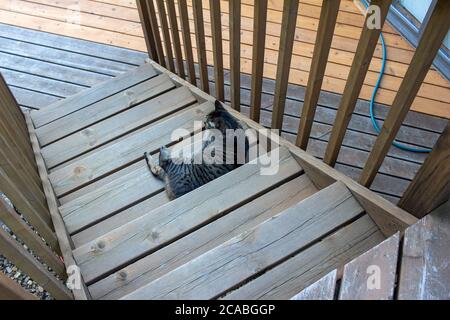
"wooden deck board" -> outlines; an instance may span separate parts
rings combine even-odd
[[[27,1],[17,0],[1,0],[0,5],[0,22],[18,26],[118,46],[135,50],[145,51],[145,43],[140,25],[139,17],[135,4],[129,1],[122,3],[112,0],[95,1],[83,0],[74,3],[70,1],[44,0]],[[342,0],[331,52],[323,89],[341,94],[354,53],[364,19],[362,15],[350,0]],[[302,0],[299,7],[298,22],[291,75],[291,83],[305,85],[308,73],[320,12],[321,0]],[[388,60],[386,72],[377,101],[389,105],[392,101],[396,91],[412,57],[413,49],[388,23],[383,29],[388,50]],[[420,112],[450,118],[450,111],[448,107],[450,100],[449,83],[434,70],[430,70],[416,100],[412,109]],[[282,9],[277,1],[270,1],[269,5],[268,18],[268,39],[266,47],[265,77],[275,78],[274,65],[277,55],[281,14]],[[253,7],[253,0],[245,0],[242,6],[242,71],[251,74],[251,48]],[[380,66],[381,50],[378,46],[360,97],[369,100]],[[210,16],[207,10],[209,5],[205,2],[205,24],[207,55],[208,62],[212,64],[212,46]],[[224,11],[222,19],[222,29],[226,31],[228,24],[227,3],[221,4]],[[229,55],[228,33],[224,31],[224,54]],[[193,33],[193,18],[190,14],[191,29]],[[226,55],[224,61],[226,66],[229,60]],[[75,23],[81,21],[80,26]]]

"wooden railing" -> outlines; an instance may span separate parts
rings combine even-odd
[[[42,184],[24,115],[7,86],[2,76],[0,74],[0,191],[12,202],[13,206],[0,194],[0,221],[8,227],[33,253],[32,254],[6,231],[0,227],[0,253],[45,289],[56,299],[69,299],[73,296],[63,283],[66,277],[65,266],[59,255],[60,249]],[[0,284],[0,289],[5,299],[7,293],[11,293],[11,298],[31,298],[19,288],[14,288],[15,284],[2,277]],[[53,273],[49,271],[46,265],[52,269]],[[59,276],[59,280],[55,275]]]
[[[438,0],[408,69],[406,73],[375,144],[363,169],[359,182],[366,187],[370,187],[432,63],[450,26],[450,1]],[[196,77],[188,16],[190,8],[185,0],[177,0],[179,25],[177,19],[174,1],[156,0],[156,8],[153,0],[137,0],[149,54],[151,59],[185,79],[184,66],[186,61],[190,83],[196,84]],[[367,15],[324,157],[324,162],[331,166],[335,165],[348,126],[363,84],[382,29],[368,27],[371,16]],[[296,143],[301,148],[306,150],[322,85],[340,4],[340,0],[323,1],[312,61]],[[298,0],[284,0],[275,86],[275,94],[271,125],[273,129],[282,129],[282,122],[284,113],[299,2]],[[251,84],[250,117],[256,121],[260,121],[260,115],[267,15],[267,0],[259,0],[254,3],[254,22]],[[240,14],[241,0],[228,0],[229,21],[231,106],[240,111]],[[211,33],[213,42],[214,74],[216,98],[224,101],[224,80],[220,0],[209,0],[209,9],[211,20]],[[209,93],[208,73],[206,59],[205,36],[203,13],[206,0],[192,0],[192,15],[194,19],[196,47],[200,82],[200,89]],[[432,206],[411,211],[417,216],[421,217],[450,196],[450,175],[440,179],[439,194],[428,192],[414,195],[414,200],[410,196],[412,191],[408,191],[400,205],[411,209],[411,201],[422,201],[424,196]],[[450,165],[448,155],[443,153],[447,151],[440,146],[446,143],[441,141],[409,188],[415,188],[423,183],[425,173],[436,167],[435,159],[445,159],[440,167],[448,169]],[[379,23],[383,26],[392,0],[372,0],[370,4],[379,7]],[[167,22],[165,4],[169,12],[170,30]],[[183,44],[180,43],[179,31],[182,34]],[[173,50],[176,54],[174,65]],[[180,54],[184,47],[184,57]]]

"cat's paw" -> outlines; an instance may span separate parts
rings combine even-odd
[[[145,152],[144,156],[146,160],[148,166],[153,175],[158,175],[157,168],[158,166],[149,152]]]

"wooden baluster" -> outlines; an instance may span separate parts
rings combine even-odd
[[[177,66],[177,73],[181,78],[185,79],[185,74],[183,58],[182,54],[181,45],[178,26],[175,4],[173,0],[169,0],[167,3],[167,9],[169,17],[169,21],[170,25],[176,62]]]
[[[208,74],[206,52],[205,39],[204,24],[203,13],[202,0],[193,0],[194,21],[196,38],[197,47],[198,61],[200,72],[200,78],[201,88],[204,92],[209,93],[209,87]]]
[[[158,61],[158,62],[161,66],[166,67],[166,63],[163,48],[163,46],[160,34],[159,27],[156,15],[156,13],[153,0],[146,0],[146,4],[150,23],[154,40],[155,42],[155,49],[157,53]]]
[[[197,86],[196,79],[196,74],[195,70],[194,63],[191,38],[188,12],[186,0],[178,0],[181,29],[182,32],[184,49],[187,66],[187,71],[189,78],[190,83]]]
[[[450,122],[444,131],[441,135],[432,151],[423,164],[416,176],[407,189],[398,205],[405,210],[419,218],[421,218],[442,204],[450,199]]]
[[[219,101],[224,101],[224,81],[223,58],[222,33],[221,14],[220,1],[214,0],[210,0],[211,27],[212,31],[213,49],[214,64],[215,76],[215,82],[216,96]]]
[[[241,14],[241,0],[229,0],[229,18],[230,40],[230,71],[231,93],[231,105],[235,110],[240,111],[240,57],[241,39],[240,32],[241,22],[240,18]]]
[[[376,28],[368,29],[373,18],[371,14],[367,14],[356,52],[344,91],[338,110],[324,158],[324,162],[332,166],[336,163],[342,143],[359,95],[375,49],[378,41],[381,30]],[[381,18],[380,25],[383,26],[392,1],[388,0],[373,0],[370,4],[378,7],[380,12],[379,18]]]
[[[136,2],[139,15],[143,30],[146,43],[147,51],[151,59],[158,63],[159,63],[158,56],[156,50],[156,45],[155,41],[148,11],[147,2],[144,0],[137,0]]]
[[[259,0],[254,2],[254,13],[253,36],[252,72],[251,96],[250,105],[250,118],[256,122],[260,122],[261,95],[262,93],[263,77],[265,48],[266,26],[267,18],[267,0]]]
[[[439,0],[436,5],[417,48],[391,107],[382,129],[371,152],[361,175],[360,183],[366,186],[370,186],[378,171],[402,123],[405,118],[436,55],[446,35],[450,25],[450,1],[444,0]]]
[[[289,77],[293,46],[295,35],[299,1],[297,0],[285,0],[283,10],[281,31],[280,38],[280,44],[278,56],[274,101],[272,117],[272,129],[281,129],[282,125],[286,99]]]
[[[170,37],[168,24],[164,0],[156,0],[161,26],[162,33],[164,42],[164,45],[167,57],[168,63],[168,68],[171,72],[175,72],[175,68],[172,47],[172,42]]]
[[[316,110],[316,108],[319,98],[324,76],[335,27],[337,18],[339,11],[340,0],[329,0],[322,2],[322,6],[314,51],[305,96],[298,133],[297,138],[296,145],[305,150],[307,147]]]

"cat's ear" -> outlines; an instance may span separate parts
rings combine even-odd
[[[226,110],[223,105],[221,101],[217,100],[215,102],[215,109],[216,113],[218,111],[226,111]]]

